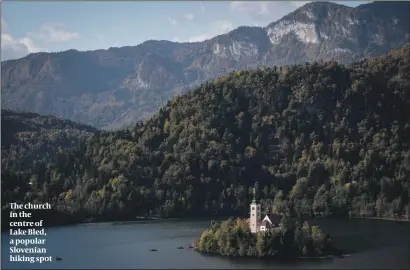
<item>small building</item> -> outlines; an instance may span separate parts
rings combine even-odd
[[[270,215],[266,215],[264,219],[261,221],[260,226],[260,231],[262,231],[271,230],[269,229],[280,227],[280,224],[282,217],[280,214],[268,214]]]
[[[260,224],[260,231],[268,231],[270,230],[272,226],[271,227],[271,223],[266,220],[263,220]]]
[[[248,220],[250,228],[251,233],[256,233],[260,231],[268,231],[274,228],[280,227],[280,223],[282,218],[282,215],[278,214],[270,214],[266,215],[262,220],[261,215],[261,205],[257,203],[255,197],[250,205],[250,217]]]

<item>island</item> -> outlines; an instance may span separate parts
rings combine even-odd
[[[196,250],[204,253],[213,253],[228,256],[269,257],[280,259],[305,258],[327,258],[336,255],[340,255],[340,252],[333,247],[331,235],[325,233],[317,226],[311,226],[301,218],[294,216],[290,213],[279,213],[267,214],[262,220],[261,215],[261,205],[256,203],[255,198],[250,205],[250,215],[249,219],[235,218],[230,218],[222,222],[218,222],[212,221],[210,227],[202,233],[199,239],[196,240],[194,244]]]

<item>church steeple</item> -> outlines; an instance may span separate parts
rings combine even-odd
[[[253,190],[253,197],[252,204],[256,204],[256,189],[254,185]]]
[[[250,221],[249,227],[250,225],[250,230],[252,233],[256,233],[258,232],[260,227],[261,213],[261,205],[256,202],[256,195],[257,187],[257,183],[256,183],[253,189],[253,199],[251,204],[250,205],[250,217],[249,221]]]
[[[252,203],[256,203],[257,199],[257,195],[258,187],[259,186],[257,181],[254,185],[253,190],[253,198]]]

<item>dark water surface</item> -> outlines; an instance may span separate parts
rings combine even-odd
[[[332,234],[336,247],[348,250],[351,256],[340,259],[310,260],[287,263],[254,259],[236,258],[228,258],[216,256],[202,255],[190,249],[177,250],[178,246],[185,246],[197,238],[210,223],[210,220],[165,220],[144,222],[102,223],[50,228],[46,228],[47,234],[47,241],[45,246],[50,256],[60,256],[63,260],[40,264],[20,263],[10,263],[9,258],[9,238],[8,233],[2,233],[2,269],[31,269],[35,268],[60,269],[68,268],[75,269],[94,269],[109,268],[113,269],[140,268],[173,269],[178,268],[227,269],[244,268],[253,269],[257,268],[274,269],[344,269],[348,268],[387,269],[410,269],[410,223],[378,220],[357,220],[322,220],[317,222],[323,230]],[[159,249],[151,253],[150,248]]]

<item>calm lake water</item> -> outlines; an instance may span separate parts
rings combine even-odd
[[[101,269],[105,268],[118,269],[140,268],[173,269],[177,268],[216,269],[254,268],[277,269],[344,269],[348,268],[387,269],[410,269],[410,223],[374,220],[356,220],[326,220],[316,221],[323,229],[333,235],[336,246],[348,250],[351,256],[340,259],[329,259],[317,261],[301,261],[289,263],[240,258],[229,258],[205,255],[200,254],[190,249],[178,250],[178,246],[185,246],[197,238],[210,223],[209,220],[170,220],[143,222],[102,223],[50,228],[46,228],[47,234],[46,247],[50,256],[60,256],[63,260],[40,264],[20,263],[9,263],[9,238],[8,233],[2,233],[2,269],[32,269],[36,268],[59,269],[69,268],[74,269]],[[158,252],[149,252],[150,248],[158,249]]]

